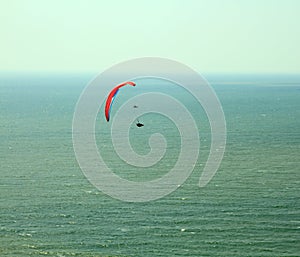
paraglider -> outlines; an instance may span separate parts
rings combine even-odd
[[[108,123],[110,119],[110,114],[113,102],[116,96],[119,91],[120,88],[126,85],[136,86],[136,84],[134,82],[130,81],[126,82],[125,82],[118,85],[111,90],[106,100],[105,107],[105,116]],[[138,121],[140,120],[137,120],[136,125],[138,127],[142,127],[145,125],[142,123]],[[136,105],[134,105],[133,108],[138,108],[138,106]]]
[[[138,120],[140,119],[137,119],[136,124],[137,127],[142,127],[145,125]],[[133,106],[134,110],[135,109],[139,107],[136,105]]]
[[[145,124],[141,123],[138,121],[136,124],[137,127],[143,127],[144,125]]]
[[[120,88],[126,85],[136,86],[134,85],[137,85],[133,82],[129,81],[127,82],[125,82],[118,85],[111,90],[106,100],[105,107],[105,116],[108,123],[110,118],[110,113],[112,106],[114,100]]]

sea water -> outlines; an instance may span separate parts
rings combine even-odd
[[[206,187],[198,188],[198,182],[210,148],[209,128],[205,115],[200,115],[196,122],[203,126],[200,133],[201,148],[199,160],[191,176],[174,192],[158,200],[141,203],[128,203],[113,198],[96,189],[86,178],[77,163],[72,144],[72,120],[77,100],[92,76],[71,74],[1,74],[0,85],[0,256],[212,256],[299,256],[300,208],[299,196],[300,176],[300,76],[222,75],[207,77],[221,102],[227,123],[227,142],[225,155],[217,173]],[[133,136],[132,147],[141,154],[146,154],[149,149],[147,143],[148,137],[163,125],[169,128],[165,133],[171,154],[167,154],[159,168],[151,167],[146,171],[137,168],[133,173],[124,162],[120,161],[112,150],[109,139],[110,133],[100,123],[105,119],[97,117],[96,138],[99,149],[118,175],[130,180],[152,180],[167,173],[168,165],[173,165],[179,153],[178,131],[173,123],[165,118],[153,114],[141,118],[146,127],[139,129],[133,123],[130,132]],[[195,115],[193,104],[181,92],[182,100]],[[126,93],[114,104],[117,109]]]

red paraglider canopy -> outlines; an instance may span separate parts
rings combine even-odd
[[[133,82],[129,81],[127,82],[125,82],[118,85],[111,90],[106,100],[105,107],[105,115],[107,122],[109,121],[110,117],[110,113],[113,101],[115,98],[120,88],[126,85],[136,86],[134,85],[137,85]]]

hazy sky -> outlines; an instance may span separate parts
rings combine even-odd
[[[296,0],[171,0],[39,0],[0,0],[0,70],[77,71],[100,71],[118,62],[133,58],[147,56],[166,57],[180,61],[201,72],[277,72],[300,73],[300,1]]]

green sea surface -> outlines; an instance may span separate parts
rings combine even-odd
[[[104,194],[88,182],[77,163],[72,144],[72,121],[76,103],[85,86],[93,76],[69,74],[0,74],[0,256],[165,256],[300,256],[300,76],[256,75],[211,75],[207,77],[218,95],[224,111],[227,125],[227,142],[225,155],[218,172],[206,187],[199,188],[198,183],[209,148],[209,129],[202,114],[197,122],[202,123],[200,158],[192,174],[182,186],[172,193],[156,201],[140,203],[122,202]],[[109,147],[100,140],[107,140],[99,125],[97,129],[99,146],[105,157],[111,161],[111,166],[116,166],[120,176],[130,179],[142,179],[145,175],[141,169],[132,174],[126,165],[121,165]],[[166,135],[169,141],[169,150],[174,150],[174,154],[168,154],[159,168],[153,168],[146,179],[153,179],[160,175],[158,171],[172,163],[178,154],[178,130],[170,123],[171,128]],[[139,145],[145,145],[152,131],[148,124],[160,124],[160,116],[144,116],[146,136],[138,129],[133,146],[138,151],[144,151]],[[191,103],[190,108],[192,112],[198,113]],[[185,98],[184,102],[188,105],[190,101]]]

